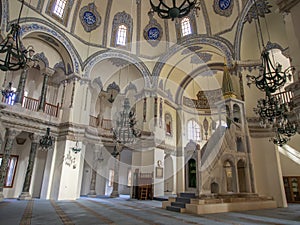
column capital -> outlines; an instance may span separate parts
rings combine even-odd
[[[68,77],[68,80],[71,81],[71,80],[76,81],[80,80],[81,78],[81,77],[78,73],[74,73],[72,75],[71,73]]]
[[[21,133],[21,131],[11,128],[6,128],[6,137],[12,139],[14,139],[17,135]]]
[[[41,137],[42,136],[32,133],[28,135],[30,136],[29,137],[33,144],[34,143],[39,143],[39,141]]]
[[[55,70],[51,68],[47,67],[45,67],[45,68],[41,70],[41,73],[44,75],[52,76],[55,72]]]

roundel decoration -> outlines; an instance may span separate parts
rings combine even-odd
[[[79,13],[80,20],[86,32],[90,32],[100,26],[101,22],[101,18],[94,3],[91,3],[86,6],[82,7]]]
[[[148,36],[149,40],[158,40],[158,39],[160,35],[160,30],[156,27],[152,27],[148,30],[147,34],[148,32]]]
[[[83,14],[83,18],[84,22],[88,25],[94,25],[96,22],[96,17],[93,12],[89,11],[85,11]]]
[[[220,14],[218,15],[229,17],[232,13],[233,8],[234,4],[234,1],[232,0],[214,0],[214,4],[213,6],[215,13]]]

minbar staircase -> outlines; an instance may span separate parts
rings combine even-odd
[[[179,197],[175,197],[175,202],[173,197],[173,201],[170,202],[170,205],[166,206],[166,209],[170,211],[179,212],[185,212],[186,204],[190,204],[191,203],[191,199],[195,199],[196,198],[195,193],[180,193]]]
[[[264,209],[277,208],[277,203],[272,198],[251,193],[231,194],[221,194],[201,195],[200,197],[196,197],[194,193],[180,193],[179,197],[169,197],[168,201],[162,202],[162,207],[170,211],[179,212],[183,213],[184,212],[198,214],[205,214],[226,212],[235,211],[240,211],[253,210]]]

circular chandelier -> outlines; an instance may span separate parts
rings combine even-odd
[[[150,3],[153,11],[157,13],[160,18],[165,19],[171,19],[172,21],[176,18],[181,18],[187,15],[191,10],[195,8],[197,4],[197,0],[150,0]]]

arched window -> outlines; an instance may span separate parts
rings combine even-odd
[[[66,6],[67,0],[56,0],[56,3],[54,5],[53,13],[60,17],[61,18],[63,18],[64,11]]]
[[[120,25],[118,29],[117,36],[117,42],[116,40],[117,45],[120,45],[125,46],[126,44],[127,31],[127,27],[124,25]]]
[[[184,20],[183,18],[181,22],[182,36],[184,36],[188,35],[192,33],[191,27],[190,20],[189,18],[184,18]]]
[[[189,140],[198,141],[198,142],[201,141],[201,134],[200,125],[194,120],[190,120],[188,123],[188,138]]]
[[[225,172],[226,182],[227,192],[231,192],[235,191],[233,189],[233,169],[232,164],[228,161],[227,160],[224,164],[224,168]]]
[[[167,135],[171,136],[172,134],[172,118],[170,114],[165,114],[165,125],[166,135]]]
[[[127,50],[131,49],[132,34],[133,28],[133,19],[130,17],[132,16],[124,11],[122,12],[118,12],[114,17],[112,26],[111,41],[111,46]]]
[[[60,22],[65,25],[67,25],[67,23],[70,11],[73,4],[73,1],[67,0],[50,0],[47,7],[46,12],[49,15],[56,20]]]

